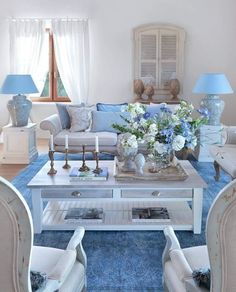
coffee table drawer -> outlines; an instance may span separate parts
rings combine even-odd
[[[154,189],[152,190],[122,190],[122,198],[190,198],[191,200],[192,196],[192,190],[183,190],[179,189],[173,190],[160,190]]]
[[[112,192],[112,190],[101,190],[93,189],[95,190],[89,189],[91,190],[70,189],[63,189],[59,190],[43,190],[42,193],[42,198],[46,199],[63,198],[70,199],[97,198],[111,198],[113,197]]]

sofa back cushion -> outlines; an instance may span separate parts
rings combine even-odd
[[[111,104],[101,103],[97,103],[96,108],[97,106],[97,111],[110,112],[121,112],[123,108],[127,106],[128,104],[129,103],[115,104]]]
[[[121,118],[121,115],[127,118],[128,118],[128,113],[122,112],[112,112],[96,111],[92,111],[92,122],[91,131],[94,132],[109,132],[118,133],[118,130],[117,130],[112,127],[112,124],[117,124],[125,126],[126,122]]]
[[[63,129],[70,129],[71,125],[70,117],[68,112],[67,109],[68,103],[56,103],[56,105],[62,128]],[[82,102],[81,104],[75,105],[68,105],[70,106],[77,107],[81,107],[85,106]]]

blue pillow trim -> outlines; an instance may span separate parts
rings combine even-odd
[[[97,111],[112,112],[120,112],[122,111],[122,107],[124,106],[128,106],[128,103],[114,104],[98,103],[96,105]]]

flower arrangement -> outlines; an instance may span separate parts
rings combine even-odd
[[[206,124],[208,120],[208,111],[204,108],[198,109],[198,117],[193,118],[194,106],[182,100],[175,112],[172,112],[165,103],[161,104],[157,113],[152,117],[150,112],[148,112],[148,107],[139,103],[129,104],[125,111],[129,113],[129,117],[122,117],[126,123],[126,126],[121,126],[117,124],[113,124],[113,127],[122,133],[126,133],[127,132],[135,136],[139,143],[146,143],[149,150],[153,153],[155,152],[160,155],[163,155],[172,151],[179,151],[185,148],[194,149],[197,144],[197,131],[201,125]]]

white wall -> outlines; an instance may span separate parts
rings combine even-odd
[[[39,0],[8,0],[1,4],[0,20],[0,82],[8,70],[9,59],[8,52],[8,41],[6,24],[2,20],[6,17],[88,17],[90,21],[91,45],[91,69],[90,92],[90,103],[95,103],[99,101],[112,102],[133,101],[132,89],[133,71],[132,58],[133,54],[132,39],[132,29],[142,24],[157,22],[171,23],[182,27],[186,30],[185,73],[183,93],[183,97],[192,102],[197,106],[202,96],[192,94],[192,88],[199,74],[206,72],[225,72],[232,86],[236,92],[236,23],[235,16],[236,4],[235,0],[179,0],[89,0]],[[223,97],[226,103],[223,119],[223,123],[236,125],[236,117],[235,113],[236,103],[235,94]],[[41,107],[34,106],[34,115],[37,121],[49,114],[51,110],[46,104],[47,112]],[[0,118],[0,126],[6,123],[7,110],[4,112],[6,99],[1,97]],[[52,107],[52,111],[56,108]]]

